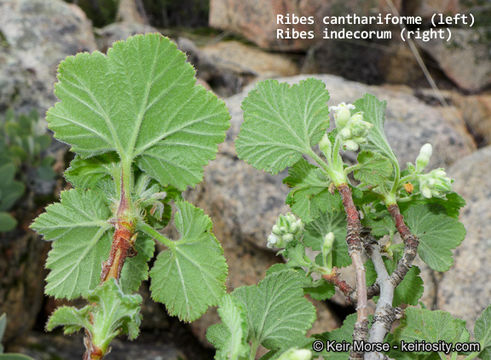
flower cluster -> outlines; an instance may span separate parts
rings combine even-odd
[[[363,112],[358,112],[352,115],[351,114],[351,110],[355,108],[354,105],[342,103],[330,109],[334,111],[334,117],[338,131],[338,135],[342,143],[343,149],[347,150],[356,151],[359,149],[359,145],[366,142],[368,133],[373,124],[363,120]]]
[[[440,197],[440,198],[445,196],[445,194],[452,191],[452,180],[447,175],[445,171],[441,168],[432,170],[431,172],[424,174],[422,172],[428,164],[432,154],[432,145],[427,143],[423,145],[416,160],[416,166],[410,163],[408,165],[408,169],[418,181],[421,193],[425,198]]]
[[[268,248],[283,248],[297,237],[298,237],[303,233],[304,227],[303,223],[301,219],[297,219],[292,213],[288,213],[285,215],[280,215],[277,220],[276,224],[273,226],[272,231],[268,238],[267,243]]]
[[[437,197],[444,197],[445,193],[452,192],[452,180],[448,177],[446,175],[445,171],[441,168],[433,170],[427,174],[423,174],[419,175],[420,190],[422,195],[426,198]]]

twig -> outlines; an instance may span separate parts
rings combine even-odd
[[[125,190],[123,172],[121,178],[121,187],[120,202],[118,208],[114,234],[108,259],[102,263],[102,267],[100,281],[101,284],[112,278],[119,280],[124,263],[127,257],[131,257],[136,255],[136,251],[134,248],[134,243],[136,239],[134,223],[127,219],[127,211],[129,207],[129,200],[126,195]],[[104,354],[101,349],[94,345],[90,334],[87,330],[85,333],[84,342],[86,349],[83,360],[99,360],[103,358]]]
[[[396,286],[402,281],[409,270],[416,255],[419,242],[418,238],[412,234],[410,230],[405,223],[403,217],[400,212],[399,208],[397,204],[393,204],[388,206],[388,211],[392,216],[395,222],[398,231],[404,243],[404,251],[403,256],[398,262],[396,270],[390,276],[391,280]]]
[[[339,274],[337,273],[337,269],[334,267],[331,274],[324,274],[323,277],[325,280],[331,283],[337,287],[346,297],[349,300],[352,293],[356,292],[355,291],[347,282],[339,278]]]
[[[367,298],[367,292],[365,270],[362,258],[362,246],[360,237],[361,229],[361,225],[358,212],[354,204],[350,188],[347,184],[340,184],[337,188],[341,195],[344,208],[347,215],[347,234],[346,239],[348,246],[348,250],[355,268],[356,274],[357,314],[357,321],[354,326],[353,341],[365,341],[368,334],[368,321]],[[354,352],[350,352],[350,359],[362,359],[364,353]]]
[[[404,243],[404,251],[403,256],[398,263],[395,271],[390,275],[391,281],[396,288],[404,278],[409,270],[416,255],[419,242],[418,238],[412,234],[410,230],[405,223],[402,215],[397,204],[388,205],[388,210],[396,223],[396,227]],[[376,282],[367,289],[367,297],[369,299],[380,294],[380,285]],[[349,298],[349,302],[356,303],[357,299],[357,295],[353,292]]]
[[[392,305],[395,286],[388,273],[382,258],[380,251],[380,247],[377,243],[373,243],[369,248],[369,254],[374,265],[377,276],[376,282],[380,285],[380,297],[377,303],[372,326],[369,333],[369,343],[381,343],[391,328],[392,324],[396,318],[394,309]],[[379,360],[383,359],[385,355],[377,352],[366,353],[365,360]]]

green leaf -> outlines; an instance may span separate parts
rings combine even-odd
[[[107,52],[107,56],[99,52],[83,53],[66,58],[60,65],[58,71],[58,82],[55,87],[55,95],[61,100],[47,112],[47,121],[58,139],[71,145],[74,152],[85,158],[104,153],[116,152],[125,164],[135,161],[138,167],[156,179],[164,186],[170,184],[182,190],[199,182],[203,175],[203,166],[216,155],[217,144],[224,140],[230,117],[223,101],[196,83],[194,68],[186,61],[186,55],[179,51],[173,42],[159,34],[134,35],[125,41],[116,42]]]
[[[339,194],[331,194],[328,189],[330,183],[329,179],[325,176],[322,170],[311,164],[302,158],[288,170],[289,176],[284,179],[283,183],[287,184],[292,189],[288,195],[286,202],[290,207],[293,213],[300,217],[305,222],[309,222],[319,216],[322,211],[329,211],[341,208],[342,204]]]
[[[433,198],[428,199],[421,196],[412,198],[410,201],[405,202],[401,202],[399,205],[402,212],[403,212],[410,207],[423,204],[427,205],[429,209],[433,212],[437,214],[442,213],[454,218],[459,219],[460,209],[466,205],[465,199],[455,192],[450,193],[446,194],[445,198],[431,197]]]
[[[7,316],[4,312],[0,317],[0,355],[3,351],[3,347],[1,343],[5,333],[7,322]]]
[[[143,234],[139,233],[135,243],[136,256],[126,258],[124,265],[121,272],[120,281],[121,290],[126,293],[131,293],[138,290],[142,281],[148,279],[148,273],[149,269],[148,262],[153,256],[155,247],[155,242],[150,238]]]
[[[394,291],[393,304],[394,307],[404,304],[413,305],[417,305],[419,300],[423,294],[424,289],[423,282],[420,276],[420,270],[417,266],[413,265],[404,278]],[[393,259],[391,259],[384,257],[383,260],[386,268],[389,274],[392,274],[397,267],[398,262],[403,255],[399,252],[395,252]],[[368,260],[365,264],[367,285],[371,285],[375,283],[377,276],[375,269],[371,260]]]
[[[95,190],[72,190],[61,192],[61,199],[59,203],[52,204],[46,208],[46,212],[40,215],[30,227],[43,235],[46,240],[55,240],[48,255],[46,266],[51,271],[46,280],[47,284],[45,290],[46,294],[61,298],[73,299],[88,290],[95,288],[100,281],[101,265],[103,261],[107,259],[112,239],[112,227],[108,221],[112,213],[104,202],[105,195]]]
[[[369,94],[365,94],[363,98],[357,100],[354,104],[356,108],[355,112],[363,111],[363,119],[368,122],[374,125],[370,131],[367,138],[368,139],[368,143],[361,146],[363,150],[370,150],[384,156],[389,159],[395,168],[400,168],[397,159],[390,146],[385,135],[384,126],[385,121],[386,101],[380,101],[373,95]]]
[[[11,163],[1,165],[0,170],[0,174],[2,174],[2,180],[0,183],[0,211],[5,211],[9,210],[22,195],[24,192],[24,185],[20,182],[14,180],[16,169],[15,165]]]
[[[264,278],[258,285],[246,286],[237,289],[231,294],[243,304],[247,313],[249,328],[249,340],[253,345],[253,350],[260,344],[269,349],[279,349],[302,338],[315,320],[315,308],[304,296],[302,289],[303,278],[295,270],[287,270],[286,271],[274,272]]]
[[[249,345],[247,342],[248,328],[247,317],[243,305],[229,294],[225,294],[221,299],[217,311],[223,323],[213,325],[209,327],[206,334],[207,338],[214,346],[217,350],[215,357],[218,360],[236,360],[248,358],[250,350]]]
[[[59,326],[64,326],[64,334],[71,334],[78,331],[83,328],[92,329],[92,325],[89,318],[90,316],[91,306],[86,306],[80,309],[70,306],[63,306],[57,308],[51,315],[46,325],[46,330],[51,331],[55,328]]]
[[[489,305],[481,314],[476,321],[474,328],[474,332],[475,338],[481,345],[481,353],[486,352],[488,356],[491,355],[491,305]],[[485,358],[482,356],[483,360]]]
[[[452,315],[443,311],[433,311],[425,309],[415,308],[410,307],[405,310],[405,316],[401,321],[401,325],[395,330],[394,335],[396,342],[403,340],[407,342],[423,341],[434,343],[441,341],[448,343],[465,342],[469,340],[469,334],[465,327],[465,321],[452,317]],[[415,352],[418,353],[429,353],[427,352]]]
[[[349,343],[353,342],[352,336],[357,317],[356,314],[350,314],[345,318],[341,327],[337,329],[330,332],[326,332],[322,334],[314,335],[314,337],[324,342],[328,341],[333,341],[337,343],[342,343],[343,341]],[[321,352],[315,354],[322,355],[325,359],[334,360],[348,360],[349,356],[349,352],[327,352],[325,349]]]
[[[17,223],[16,219],[8,213],[6,212],[0,212],[0,232],[6,232],[12,230],[16,227]]]
[[[362,166],[354,171],[354,177],[362,183],[362,185],[367,186],[381,193],[387,193],[389,189],[387,185],[388,181],[393,181],[393,170],[391,161],[386,157],[371,151],[363,151],[358,154],[358,163]]]
[[[306,295],[307,294],[312,298],[319,301],[323,301],[328,299],[335,295],[335,289],[334,285],[322,279],[319,281],[312,284],[317,286],[304,287],[304,291]]]
[[[97,187],[101,181],[113,181],[114,178],[118,179],[121,173],[118,156],[114,153],[107,153],[99,156],[92,157],[88,159],[84,159],[77,155],[71,162],[69,168],[65,171],[64,176],[75,188],[86,189]]]
[[[91,291],[85,296],[90,304],[81,309],[64,306],[57,309],[51,316],[46,326],[46,330],[50,331],[58,326],[64,326],[64,334],[70,334],[83,328],[89,333],[92,344],[100,349],[105,354],[111,341],[118,335],[122,333],[127,334],[130,340],[135,339],[138,335],[141,321],[140,308],[142,301],[141,296],[137,294],[131,295],[124,294],[115,279],[111,278]]]
[[[392,217],[384,206],[384,209],[373,213],[372,212],[368,212],[362,221],[363,225],[371,229],[371,234],[376,237],[379,238],[385,235],[393,235],[396,231],[395,223]]]
[[[190,322],[196,320],[206,311],[208,307],[216,305],[225,292],[225,282],[227,275],[227,267],[222,248],[212,232],[212,224],[210,218],[200,209],[186,202],[178,201],[176,205],[178,210],[175,217],[175,225],[181,236],[179,240],[171,243],[168,249],[159,254],[150,273],[151,279],[151,290],[153,299],[166,305],[169,314],[176,315],[182,320]]]
[[[325,235],[330,232],[334,232],[335,240],[333,245],[332,258],[333,265],[339,268],[351,265],[351,259],[348,253],[348,249],[346,241],[346,214],[340,211],[335,211],[333,212],[324,212],[315,220],[305,226],[305,232],[303,241],[306,246],[311,248],[316,251],[320,251]]]
[[[420,239],[420,243],[418,247],[418,253],[422,260],[434,270],[439,271],[447,271],[453,263],[452,250],[458,246],[464,240],[466,232],[464,226],[455,218],[442,214],[434,214],[426,205],[418,205],[409,208],[404,214],[407,225],[413,233]]]
[[[140,308],[142,301],[142,297],[138,294],[128,295],[123,293],[115,279],[109,279],[86,296],[88,301],[94,303],[92,327],[92,339],[94,344],[101,348],[104,352],[114,337],[122,333],[128,334],[129,340],[134,340],[138,335],[141,321]]]
[[[274,174],[299,161],[302,155],[311,152],[311,148],[319,142],[329,125],[329,111],[326,104],[329,99],[329,95],[322,81],[311,78],[291,86],[274,80],[266,80],[259,83],[254,90],[250,91],[242,103],[242,108],[244,112],[244,121],[241,127],[236,143],[236,149],[239,157],[258,169],[265,170]]]

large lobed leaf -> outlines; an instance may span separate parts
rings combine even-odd
[[[104,197],[98,190],[72,190],[61,192],[61,199],[59,203],[52,204],[46,208],[46,212],[40,215],[31,226],[35,230],[44,236],[45,240],[55,240],[51,250],[48,255],[46,266],[51,271],[46,280],[47,282],[45,290],[46,294],[61,298],[71,299],[79,296],[86,291],[95,287],[99,282],[102,262],[107,258],[111,244],[112,232],[112,227],[108,221],[111,215],[110,210],[103,201]]]
[[[302,290],[303,278],[299,273],[293,270],[285,270],[271,273],[257,285],[240,287],[231,294],[242,303],[247,313],[249,330],[249,341],[256,346],[260,344],[269,349],[283,349],[285,344],[292,345],[304,338],[306,331],[311,327],[316,315],[314,306],[305,298]]]
[[[160,253],[150,273],[151,279],[151,290],[153,299],[165,304],[169,313],[177,316],[182,320],[190,322],[198,318],[211,306],[216,305],[225,292],[225,282],[227,275],[227,267],[222,248],[212,232],[212,224],[210,218],[200,209],[186,202],[180,201],[176,203],[178,211],[175,220],[175,225],[181,236],[180,240],[174,241],[169,249]]]
[[[419,239],[418,253],[422,260],[434,270],[439,271],[447,271],[453,263],[452,250],[458,246],[465,238],[466,231],[462,223],[454,218],[444,214],[434,214],[427,205],[417,205],[411,207],[404,213],[404,217],[409,228]]]
[[[71,145],[73,151],[86,158],[102,153],[116,152],[121,159],[129,162],[136,161],[137,165],[165,186],[171,184],[182,190],[199,182],[203,173],[202,167],[216,155],[217,144],[223,141],[229,124],[229,115],[224,103],[213,94],[196,84],[195,71],[173,42],[159,34],[147,34],[130,37],[125,41],[116,42],[107,52],[107,56],[99,52],[83,53],[69,57],[60,64],[55,94],[61,100],[47,113],[47,121],[58,139]]]
[[[274,174],[297,162],[303,154],[309,153],[312,147],[318,143],[329,125],[329,111],[326,104],[329,99],[329,94],[322,81],[311,78],[291,86],[274,80],[268,80],[260,82],[255,89],[250,92],[241,105],[244,112],[244,121],[241,127],[236,144],[236,149],[239,157],[258,169],[265,170]]]
[[[338,210],[336,211],[325,211],[316,219],[305,226],[304,244],[316,251],[320,251],[324,238],[329,232],[333,232],[335,237],[332,253],[332,264],[338,268],[347,266],[351,264],[351,259],[348,253],[348,249],[346,241],[346,216],[344,212]]]
[[[317,217],[323,211],[331,211],[342,207],[341,197],[337,193],[332,195],[329,191],[329,186],[330,182],[322,170],[306,161],[303,157],[288,170],[288,176],[282,181],[292,189],[288,195],[286,202],[291,208],[292,212],[298,216],[306,223],[311,221]]]
[[[440,341],[445,341],[446,343],[465,342],[469,340],[469,334],[465,327],[465,321],[455,318],[450,314],[441,310],[433,311],[426,309],[414,308],[410,307],[405,310],[405,315],[400,325],[394,332],[394,339],[399,342],[403,340],[407,342],[424,341],[432,343],[436,343]]]

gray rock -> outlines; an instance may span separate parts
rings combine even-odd
[[[448,42],[444,40],[434,39],[428,42],[418,41],[418,45],[436,61],[445,74],[461,88],[470,91],[479,91],[491,83],[491,45],[486,31],[473,29],[452,29],[452,39]]]
[[[96,47],[91,25],[83,13],[77,6],[68,4],[60,0],[0,0],[0,118],[7,107],[11,107],[17,112],[28,112],[35,109],[42,117],[48,107],[54,103],[53,87],[56,77],[57,64],[68,55],[72,55],[79,51],[93,51]],[[8,234],[0,234],[0,252],[2,260],[0,266],[0,313],[6,312],[9,318],[6,339],[24,335],[33,324],[42,304],[42,289],[44,285],[44,262],[46,254],[46,243],[33,233],[26,230],[35,214],[29,212],[24,216],[19,215],[21,221],[16,231]],[[27,212],[24,208],[19,207],[18,214]]]
[[[488,146],[457,162],[449,169],[449,173],[455,180],[454,189],[466,199],[467,204],[461,213],[461,219],[467,231],[466,237],[462,244],[455,251],[453,267],[443,275],[438,288],[438,307],[449,312],[453,315],[466,320],[468,328],[472,329],[476,319],[483,309],[490,304],[491,294],[491,235],[491,147]]]
[[[21,68],[33,72],[38,80],[45,84],[48,89],[52,89],[55,78],[57,65],[63,58],[81,51],[92,51],[96,49],[91,23],[77,6],[68,4],[60,0],[5,0],[0,2],[0,30],[6,42],[17,56],[20,62]]]
[[[133,22],[118,22],[106,26],[100,29],[96,29],[95,31],[98,36],[96,40],[97,41],[97,45],[100,51],[106,52],[109,47],[111,47],[112,43],[119,40],[124,40],[129,37],[137,34],[154,33],[160,32],[155,28],[149,25]]]

